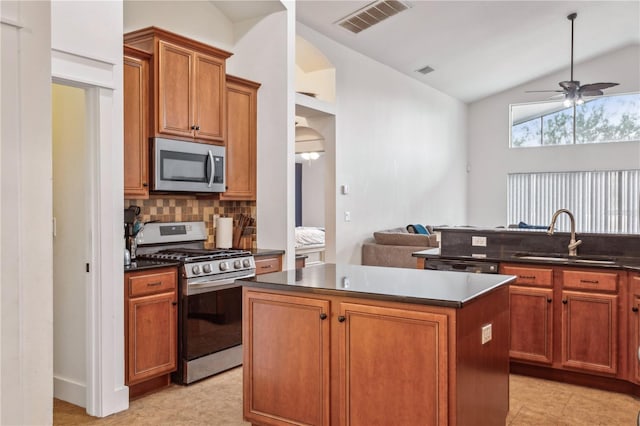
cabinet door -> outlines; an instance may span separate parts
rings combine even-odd
[[[567,368],[584,370],[589,372],[617,374],[618,349],[617,323],[618,313],[618,296],[616,295],[570,291],[562,291],[562,366]]]
[[[256,152],[257,88],[255,84],[245,83],[228,75],[227,80],[227,144],[226,192],[219,195],[221,200],[256,200]]]
[[[225,100],[225,60],[197,53],[194,57],[195,63],[195,71],[193,79],[194,113],[195,136],[196,140],[217,142],[223,145],[225,138],[226,121]]]
[[[329,425],[329,362],[330,358],[329,323],[329,302],[325,300],[265,293],[258,293],[244,289],[243,335],[244,347],[243,375],[244,397],[244,416],[247,421],[263,425],[305,424],[310,425]]]
[[[350,425],[446,425],[448,421],[448,394],[442,390],[448,389],[448,315],[347,303],[341,303],[339,307],[340,319],[345,318],[337,330],[340,335],[340,366],[339,375],[344,424]],[[404,348],[400,353],[397,348]]]
[[[175,371],[176,367],[177,347],[177,315],[176,296],[175,292],[163,293],[129,299],[128,303],[127,328],[127,385],[134,384],[159,375]]]
[[[553,290],[549,289],[515,286],[510,286],[510,350],[509,354],[511,358],[528,361],[540,362],[551,365],[553,354]]]
[[[123,87],[124,95],[123,99],[124,141],[124,198],[132,198],[145,199],[149,197],[148,178],[148,143],[147,139],[148,125],[148,74],[149,60],[125,55],[123,62]]]
[[[637,383],[640,383],[640,274],[629,274],[631,295],[630,296],[632,305],[632,309],[630,313],[630,317],[629,326],[630,324],[629,356],[631,368],[631,379]]]
[[[159,54],[157,66],[158,73],[157,82],[156,122],[157,124],[156,133],[162,135],[170,135],[188,138],[192,138],[194,133],[193,94],[192,72],[193,64],[193,53],[189,50],[164,41],[159,41]]]

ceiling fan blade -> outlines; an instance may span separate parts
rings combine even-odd
[[[551,92],[563,93],[566,91],[562,90],[534,90],[530,91],[525,91],[525,93],[534,93]]]
[[[552,96],[548,99],[551,100],[555,100],[565,98],[565,94],[559,94],[557,95]]]
[[[600,82],[602,83],[597,83],[587,84],[580,87],[579,91],[582,93],[589,91],[596,90],[600,90],[612,87],[618,85],[618,83],[608,83]]]
[[[581,89],[581,95],[584,96],[600,96],[604,94],[601,90],[594,90],[582,91]]]

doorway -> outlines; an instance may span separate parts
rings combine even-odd
[[[86,408],[87,394],[87,291],[90,277],[86,266],[90,264],[91,236],[89,226],[91,216],[89,167],[91,150],[87,122],[87,94],[86,89],[54,83],[52,87],[52,102],[53,228],[53,367],[54,397]]]

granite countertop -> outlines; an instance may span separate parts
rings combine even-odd
[[[259,275],[253,278],[238,280],[244,286],[279,290],[308,292],[312,293],[376,299],[430,305],[460,308],[481,295],[511,282],[516,277],[496,274],[480,274],[439,271],[429,271],[414,269],[325,263],[298,269]]]
[[[141,260],[132,261],[131,265],[128,266],[124,265],[124,272],[130,272],[144,270],[160,268],[167,267],[173,267],[177,266],[181,263],[177,261],[167,261],[147,260],[139,259]]]
[[[607,258],[607,256],[578,256],[575,258],[571,258],[567,255],[561,254],[548,254],[557,258],[553,260],[547,259],[528,259],[514,253],[506,253],[499,255],[487,255],[486,257],[468,256],[441,255],[439,248],[433,248],[412,253],[412,257],[430,259],[445,259],[466,261],[471,260],[475,261],[500,262],[513,262],[520,263],[565,266],[609,268],[617,269],[634,270],[640,271],[640,258],[636,257],[617,257]],[[606,263],[598,261],[600,258],[604,259],[608,259]],[[592,258],[593,262],[589,261]]]

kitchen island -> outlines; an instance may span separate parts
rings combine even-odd
[[[307,424],[312,425],[450,425],[463,424],[504,425],[508,410],[509,336],[509,304],[508,285],[515,277],[495,274],[487,275],[353,265],[323,264],[306,268],[267,274],[239,281],[243,284],[244,418],[255,425]]]

